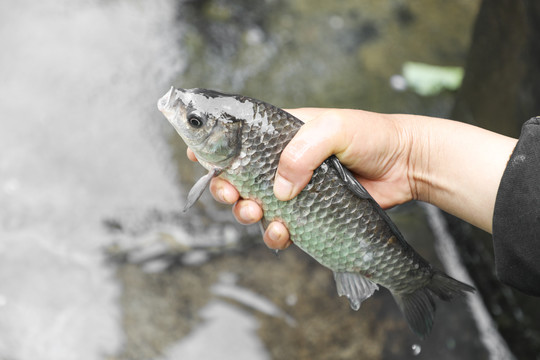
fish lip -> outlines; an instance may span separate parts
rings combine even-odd
[[[173,95],[175,91],[175,90],[174,86],[171,86],[170,90],[162,97],[158,100],[157,106],[160,111],[163,112],[167,110],[171,107],[171,104],[173,99]]]

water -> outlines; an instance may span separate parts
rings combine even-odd
[[[204,320],[204,324],[196,329],[180,342],[165,350],[165,359],[236,359],[247,360],[256,359],[265,360],[270,358],[261,340],[256,334],[259,327],[258,321],[249,314],[235,306],[223,301],[214,300],[201,310],[200,315]]]
[[[124,339],[118,302],[121,290],[119,283],[114,280],[114,269],[104,264],[103,248],[114,240],[103,229],[102,220],[108,216],[125,212],[145,212],[154,207],[169,208],[179,206],[179,192],[173,180],[175,171],[167,161],[169,152],[160,127],[153,124],[156,116],[154,100],[167,87],[174,72],[179,70],[178,55],[172,46],[176,40],[171,32],[174,10],[173,1],[140,2],[132,1],[55,1],[0,2],[0,41],[4,55],[0,59],[0,154],[0,297],[0,359],[97,359],[118,352]]]

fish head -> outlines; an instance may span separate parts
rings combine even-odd
[[[195,154],[200,163],[207,169],[216,168],[224,169],[230,165],[240,153],[242,128],[245,121],[243,119],[253,111],[253,106],[241,101],[241,96],[228,95],[209,90],[199,89],[176,89],[172,87],[158,102],[158,108],[173,126],[188,146]]]

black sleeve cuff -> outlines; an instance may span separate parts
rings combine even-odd
[[[493,238],[497,276],[503,282],[530,295],[540,296],[540,117],[535,117],[525,123],[518,142],[504,172],[498,191],[495,205],[493,223]]]

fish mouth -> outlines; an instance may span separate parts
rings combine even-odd
[[[158,108],[161,112],[165,112],[171,108],[172,104],[174,101],[174,96],[175,90],[174,86],[171,86],[170,90],[162,97],[158,100],[157,106]]]

